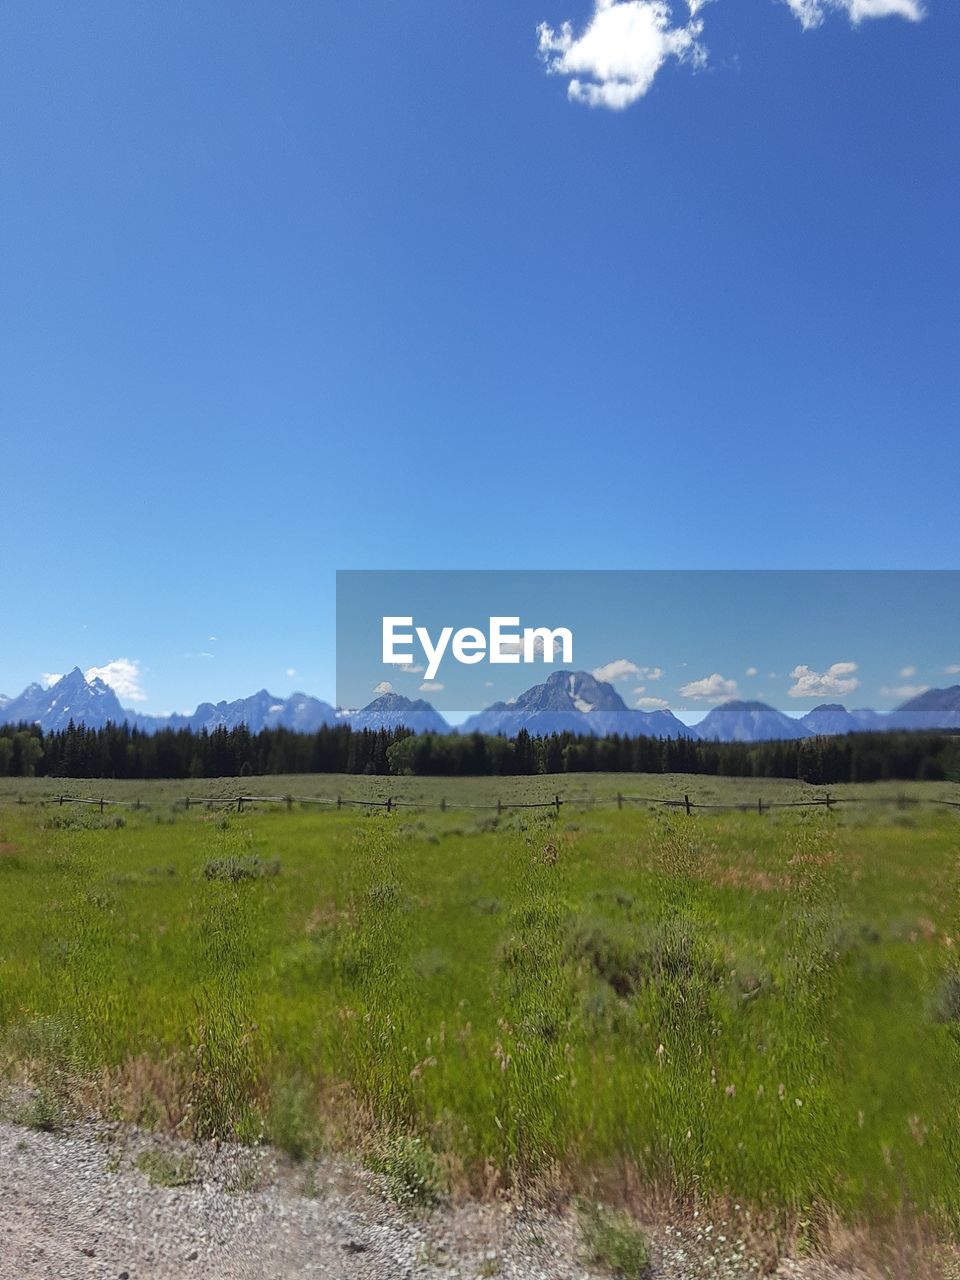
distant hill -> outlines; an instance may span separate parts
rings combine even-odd
[[[943,728],[960,728],[960,684],[944,689],[932,689],[911,699],[886,717],[887,724],[894,728],[924,729]]]
[[[154,730],[161,727],[182,728],[211,731],[220,727],[229,729],[245,723],[252,733],[267,728],[283,727],[302,732],[314,732],[324,724],[331,725],[337,723],[337,712],[327,703],[298,692],[283,700],[263,689],[249,697],[226,702],[200,704],[191,716],[174,715],[167,717],[136,717],[137,726]]]
[[[859,732],[882,730],[887,727],[887,716],[868,708],[852,709],[849,714],[854,721]]]
[[[863,725],[855,718],[855,714],[848,711],[841,704],[821,704],[798,719],[799,723],[816,735],[840,735],[863,730]],[[878,720],[883,718],[878,716]]]
[[[429,732],[442,734],[450,732],[450,726],[429,702],[421,699],[413,700],[396,693],[389,693],[380,696],[361,710],[349,714],[349,723],[355,729],[372,729],[405,727],[419,733]]]
[[[465,733],[476,731],[513,737],[523,728],[533,735],[566,732],[599,736],[618,734],[623,736],[696,737],[696,733],[668,711],[646,712],[628,708],[611,684],[599,681],[587,672],[556,671],[546,681],[527,690],[512,702],[499,702],[468,719],[460,729]]]
[[[730,701],[716,707],[696,726],[700,739],[727,742],[754,742],[778,739],[783,740],[812,736],[814,732],[802,723],[763,703],[754,701]]]

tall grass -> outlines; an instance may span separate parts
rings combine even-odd
[[[909,1209],[955,1226],[960,1214],[960,1045],[956,820],[950,813],[916,813],[905,827],[894,810],[851,819],[829,812],[692,816],[612,810],[491,816],[273,812],[155,821],[151,814],[130,814],[126,825],[52,828],[26,809],[3,814],[0,865],[0,1043],[7,1071],[32,1082],[45,1124],[78,1102],[203,1137],[274,1140],[298,1158],[323,1145],[347,1146],[431,1197],[450,1179],[477,1188],[557,1179],[575,1191],[621,1175],[689,1198],[731,1196],[774,1215],[890,1218]]]

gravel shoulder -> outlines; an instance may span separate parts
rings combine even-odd
[[[0,1123],[0,1280],[191,1280],[286,1280],[316,1276],[426,1280],[501,1276],[508,1280],[591,1280],[597,1273],[585,1264],[576,1217],[502,1203],[451,1205],[418,1219],[404,1214],[382,1196],[375,1176],[336,1160],[295,1167],[268,1150],[192,1145],[130,1129],[87,1120],[58,1135]],[[723,1223],[680,1226],[659,1225],[649,1231],[653,1280],[731,1280],[759,1275],[748,1248]],[[775,1274],[785,1280],[850,1280],[855,1273],[809,1262],[782,1264]],[[183,1185],[154,1185],[141,1166],[146,1152],[179,1171]]]

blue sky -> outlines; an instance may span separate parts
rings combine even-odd
[[[171,710],[260,688],[334,696],[334,571],[338,568],[956,567],[957,545],[959,79],[960,6],[936,0],[836,0],[821,12],[808,1],[718,0],[690,9],[585,0],[353,0],[349,3],[7,3],[0,9],[0,410],[6,525],[0,558],[5,624],[0,635],[0,690],[10,695],[41,673],[128,660],[121,682],[144,710]]]

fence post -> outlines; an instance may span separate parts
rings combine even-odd
[[[758,799],[758,814],[762,814],[763,810],[763,806],[762,797]]]
[[[689,797],[689,795],[685,794],[684,799],[685,812],[689,816],[691,812],[691,803]]]
[[[497,805],[497,809],[498,817],[502,812],[502,808],[503,808],[501,799],[498,796]]]
[[[555,796],[555,802],[556,812],[558,816],[559,814],[562,801],[560,797],[557,793]]]
[[[622,811],[623,805],[623,796],[619,791],[617,794],[617,799],[618,809]]]
[[[62,807],[64,802],[64,796],[60,794],[59,799],[59,806]]]
[[[337,798],[336,805],[338,811],[342,808],[342,797],[338,794]]]
[[[446,812],[447,805],[446,798],[442,798],[440,807],[442,812]]]
[[[239,813],[243,812],[243,797],[241,796],[237,798],[237,812]]]
[[[388,813],[392,811],[393,801],[392,797],[388,797],[386,803],[386,809]]]
[[[826,798],[825,802],[828,810],[832,808],[833,801],[832,800],[829,792],[826,792]]]
[[[285,798],[285,802],[288,813],[292,810],[293,802],[292,796],[288,795]]]
[[[101,814],[103,814],[105,800],[101,797],[99,801],[99,809]]]

